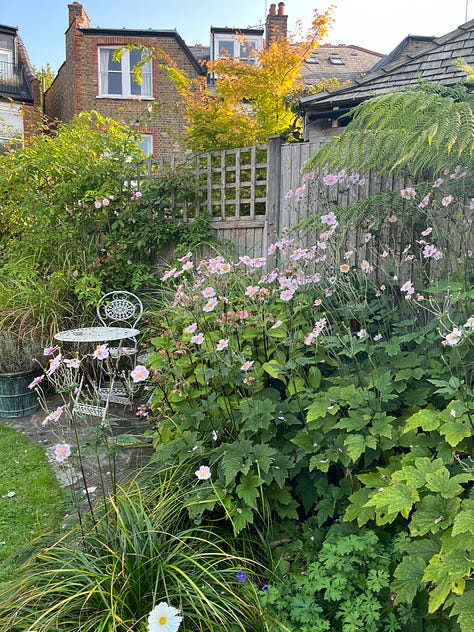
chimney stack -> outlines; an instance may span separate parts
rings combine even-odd
[[[77,22],[77,27],[89,28],[90,24],[89,18],[83,6],[78,2],[74,2],[68,5],[69,15],[69,26],[71,26],[75,20]]]
[[[266,20],[266,47],[269,47],[274,42],[283,40],[287,38],[287,24],[288,16],[284,14],[285,5],[282,1],[278,5],[278,13],[275,4],[270,5],[269,13]]]

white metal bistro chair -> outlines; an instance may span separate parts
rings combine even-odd
[[[111,291],[101,297],[97,306],[97,315],[102,325],[108,327],[113,326],[135,328],[143,313],[143,305],[140,299],[133,293],[126,291]],[[128,356],[135,356],[138,351],[136,337],[132,337],[124,341],[120,347],[109,347],[109,353],[115,358],[121,355]]]
[[[122,290],[116,290],[107,293],[101,297],[96,309],[98,318],[102,325],[106,327],[127,327],[134,330],[143,314],[143,305],[140,299],[133,293]],[[109,353],[112,359],[117,360],[128,359],[133,370],[138,352],[138,343],[136,337],[132,336],[120,342],[119,346],[109,346]],[[99,387],[100,397],[114,403],[130,403],[131,394],[126,392],[122,384],[113,383]]]

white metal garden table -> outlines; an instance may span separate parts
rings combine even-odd
[[[119,342],[119,349],[123,340],[136,337],[140,332],[138,329],[129,327],[101,326],[92,326],[61,331],[55,334],[55,339],[62,342],[71,343],[82,343],[86,344],[97,343]],[[77,393],[74,407],[75,411],[104,418],[107,413],[108,407],[110,402],[123,403],[127,403],[128,398],[124,397],[124,392],[121,388],[117,390],[114,386],[115,376],[109,375],[109,385],[105,388],[97,388],[101,398],[105,400],[105,406],[98,406],[87,403],[81,402],[79,400],[83,384],[83,379],[81,379],[81,383]]]
[[[137,336],[141,332],[137,329],[133,328],[120,327],[94,326],[61,331],[53,336],[59,341],[81,343],[103,343],[113,341],[120,341]]]

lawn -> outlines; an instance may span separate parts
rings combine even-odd
[[[48,462],[43,448],[34,444],[30,440],[13,429],[0,425],[0,581],[4,581],[9,577],[14,567],[17,556],[21,554],[24,546],[36,538],[58,529],[64,513],[65,494]]]

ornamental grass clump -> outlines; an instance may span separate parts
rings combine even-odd
[[[15,334],[9,331],[0,331],[0,373],[11,373],[26,372],[36,370],[41,373],[42,368],[37,358],[41,359],[42,355],[42,347],[40,343],[33,340],[25,339],[20,334]]]
[[[161,277],[169,289],[168,307],[161,311],[152,342],[157,352],[150,358],[155,392],[151,406],[159,417],[154,440],[156,463],[179,462],[187,469],[189,454],[196,455],[207,469],[197,488],[190,490],[189,514],[193,520],[230,522],[236,535],[248,529],[262,530],[270,539],[283,540],[296,536],[299,525],[312,518],[322,528],[343,520],[406,535],[403,551],[390,567],[395,604],[416,604],[418,617],[451,616],[467,632],[473,549],[473,529],[466,524],[472,475],[474,309],[471,285],[474,204],[467,171],[459,167],[423,184],[402,187],[372,206],[343,208],[334,205],[269,246],[267,257],[241,256],[236,262],[223,255],[196,262],[190,252]],[[304,184],[325,191],[330,204],[333,187],[361,187],[362,177],[342,171],[322,183],[312,174]],[[454,576],[449,568],[453,554],[463,560]],[[298,199],[288,195],[288,205],[298,205]],[[416,572],[409,571],[416,559]]]
[[[258,591],[249,582],[242,584],[235,576],[242,568],[256,580],[268,572],[263,565],[242,553],[251,550],[252,542],[247,546],[244,539],[233,540],[219,527],[196,525],[189,521],[185,508],[187,495],[195,482],[177,467],[155,473],[145,481],[135,481],[118,490],[114,498],[110,498],[107,509],[96,513],[97,521],[88,532],[76,530],[66,534],[58,542],[39,552],[20,567],[16,579],[0,588],[0,630],[6,632],[48,632],[54,630],[80,630],[84,632],[153,632],[164,631],[197,632],[204,630],[223,632],[285,630],[272,624],[260,607]]]

